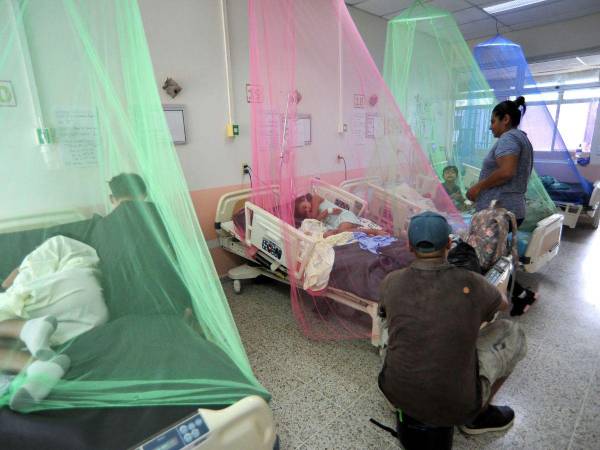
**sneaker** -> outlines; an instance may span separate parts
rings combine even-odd
[[[503,431],[511,427],[514,421],[514,412],[509,406],[499,406],[489,405],[486,410],[478,415],[471,423],[459,426],[460,430],[465,434],[474,435],[497,431]]]

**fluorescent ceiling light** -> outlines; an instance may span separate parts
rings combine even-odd
[[[509,1],[483,8],[486,12],[490,14],[494,14],[518,8],[535,4],[540,3],[547,0],[513,0]]]

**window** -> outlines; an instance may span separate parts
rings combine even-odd
[[[534,151],[549,151],[553,148],[552,146],[554,134],[554,125],[556,117],[557,103],[548,105],[542,104],[535,105],[529,104],[526,113],[523,117],[522,124],[523,129],[527,130],[528,136],[532,144]]]
[[[580,147],[584,151],[590,151],[591,144],[597,117],[598,105],[600,97],[600,72],[596,69],[583,71],[564,73],[553,75],[544,75],[537,77],[537,92],[526,97],[529,106],[522,123],[529,123],[529,136],[536,151],[565,150],[574,151]],[[537,123],[541,120],[542,114],[535,111],[537,101],[540,106],[545,102],[548,109],[548,113],[554,124],[548,120],[550,127],[555,127],[557,132],[552,138],[549,134],[555,134],[554,129],[550,132],[541,130],[545,127],[533,127],[533,122]]]
[[[591,145],[597,115],[598,105],[598,100],[568,103],[561,105],[561,108],[558,123],[558,130],[568,150],[576,150],[580,146],[583,151],[589,152]]]

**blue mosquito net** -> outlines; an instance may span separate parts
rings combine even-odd
[[[527,103],[527,109],[519,127],[527,133],[533,145],[535,153],[534,166],[551,198],[556,201],[570,201],[576,203],[585,203],[592,186],[580,173],[570,154],[568,149],[556,125],[552,110],[548,106],[546,101],[557,94],[541,90],[533,76],[520,45],[507,39],[500,34],[474,47],[474,56],[485,78],[499,101],[524,96]]]

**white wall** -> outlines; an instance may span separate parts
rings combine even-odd
[[[374,60],[381,73],[383,73],[383,66],[385,50],[387,25],[387,20],[383,19],[379,17],[365,12],[356,8],[350,7],[349,12],[354,21]]]
[[[0,79],[11,81],[16,100],[16,106],[0,108],[0,132],[2,136],[0,176],[3,182],[0,198],[0,219],[11,218],[84,207],[92,207],[100,203],[102,196],[98,189],[99,179],[97,167],[78,167],[62,165],[47,164],[42,153],[42,147],[36,143],[35,134],[42,120],[45,128],[56,129],[53,117],[56,111],[44,107],[50,105],[70,110],[76,107],[89,107],[88,97],[75,90],[83,85],[76,67],[69,67],[77,58],[75,39],[62,11],[49,1],[29,10],[23,21],[15,19],[16,10],[11,7],[9,2],[3,2],[0,6],[0,12],[9,28],[4,35],[10,37],[9,44],[5,49],[5,59],[2,63]],[[54,39],[73,43],[72,53],[63,55],[64,45],[55,53]],[[50,145],[56,163],[62,159],[57,155],[65,148],[59,143]]]
[[[242,183],[241,164],[251,160],[250,124],[250,109],[247,104],[245,86],[248,80],[249,57],[248,52],[247,0],[228,0],[234,111],[234,119],[240,126],[240,135],[232,140],[225,137],[225,127],[227,120],[226,82],[220,7],[219,0],[139,0],[140,7],[157,80],[160,85],[168,75],[173,78],[184,88],[177,98],[171,99],[160,89],[163,103],[184,104],[186,109],[186,123],[188,144],[176,146],[190,191]],[[382,69],[387,21],[358,10],[350,11],[378,67]]]
[[[600,47],[600,13],[571,20],[513,32],[503,33],[507,38],[521,45],[526,56],[529,61],[538,60],[555,56],[566,55],[587,50],[599,51]],[[493,35],[487,37],[468,41],[469,46],[473,47],[479,43],[488,39]]]

